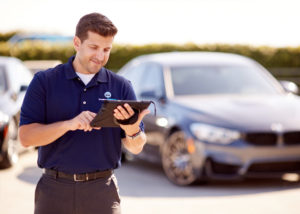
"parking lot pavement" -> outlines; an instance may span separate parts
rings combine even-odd
[[[275,180],[249,180],[241,182],[211,182],[205,185],[199,185],[187,187],[179,187],[172,184],[167,180],[162,171],[161,167],[139,161],[134,161],[123,165],[120,169],[116,170],[116,174],[119,182],[123,214],[154,214],[166,213],[179,214],[183,213],[196,214],[200,213],[219,214],[280,214],[284,213],[295,214],[299,214],[300,183]],[[31,152],[25,154],[20,157],[20,161],[18,165],[10,169],[0,171],[0,214],[25,214],[33,213],[34,193],[35,185],[39,178],[42,172],[36,165],[37,156],[36,152]]]

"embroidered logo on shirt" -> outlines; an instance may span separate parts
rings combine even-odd
[[[104,95],[108,100],[111,96],[111,93],[108,91],[104,93]]]

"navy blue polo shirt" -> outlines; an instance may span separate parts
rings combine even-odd
[[[62,64],[50,69],[36,73],[27,90],[21,110],[20,126],[33,123],[49,124],[60,121],[68,120],[73,118],[82,112],[87,110],[97,113],[102,104],[102,100],[107,98],[125,100],[137,100],[130,82],[124,78],[103,67],[86,86],[75,72],[72,64],[74,57],[73,55],[66,64]],[[53,169],[69,173],[85,173],[117,168],[120,164],[121,152],[121,138],[125,137],[124,131],[120,128],[104,128],[88,132],[81,130],[69,131],[52,143],[39,147],[38,160],[38,166],[42,168]],[[143,122],[140,126],[143,131]]]

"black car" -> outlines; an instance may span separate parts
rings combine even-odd
[[[11,57],[0,57],[0,168],[6,168],[11,166],[18,161],[19,153],[24,150],[21,146],[18,140],[18,127],[20,110],[23,99],[27,88],[33,76],[31,72],[23,65],[21,61],[15,58]]]
[[[131,81],[139,100],[154,100],[156,104],[157,114],[149,114],[144,119],[147,142],[143,152],[136,157],[150,161],[162,163],[165,173],[170,181],[179,185],[188,185],[198,180],[219,179],[239,179],[252,176],[257,177],[280,177],[285,173],[300,173],[300,97],[290,92],[297,92],[298,88],[293,82],[279,82],[264,68],[256,62],[246,57],[234,54],[206,52],[173,52],[140,56],[132,60],[121,69],[118,73]]]

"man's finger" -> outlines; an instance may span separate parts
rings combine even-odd
[[[135,112],[133,110],[129,104],[125,103],[124,106],[129,114],[130,116],[134,115]]]
[[[79,124],[80,122],[81,128],[82,130],[87,131],[89,128],[89,121],[83,116],[82,116],[78,118]]]
[[[141,113],[140,113],[137,121],[139,122],[137,123],[141,123],[141,122],[146,115],[150,113],[150,110],[148,109],[143,110]]]
[[[87,124],[87,130],[85,131],[92,131],[93,128],[90,126],[90,122],[94,119],[92,112],[86,112],[81,116],[83,116]]]
[[[83,115],[89,122],[93,120],[95,116],[93,116],[92,112],[85,112]]]
[[[122,120],[126,119],[121,113],[118,109],[114,109],[114,115],[116,118],[117,119]]]
[[[86,111],[85,115],[84,115],[89,122],[88,123],[88,127],[89,127],[88,131],[91,131],[95,128],[91,126],[90,127],[90,122],[93,120],[96,115],[96,113],[88,111]]]
[[[118,106],[117,108],[124,118],[126,119],[130,117],[129,113],[121,106]]]
[[[97,115],[96,113],[88,111],[87,113],[93,118]]]

